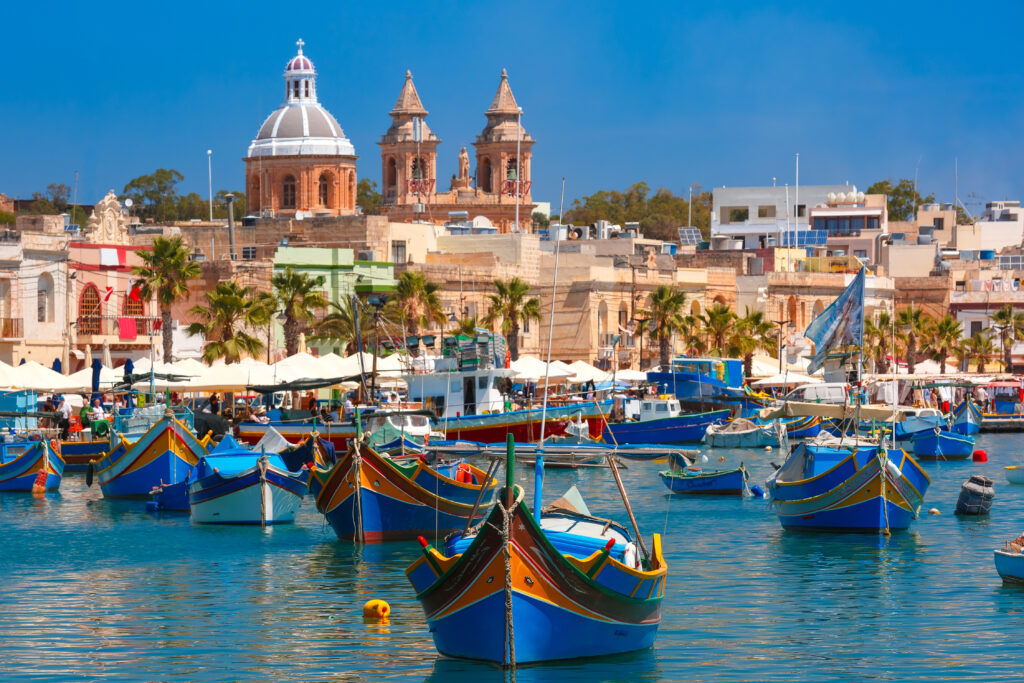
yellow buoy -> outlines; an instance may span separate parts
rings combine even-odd
[[[366,602],[363,608],[363,615],[365,619],[384,620],[388,619],[390,615],[390,606],[386,601],[375,599]]]

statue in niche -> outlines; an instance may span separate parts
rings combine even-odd
[[[469,176],[469,157],[465,146],[463,146],[459,154],[459,179],[467,179]]]

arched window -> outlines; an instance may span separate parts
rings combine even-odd
[[[319,205],[325,207],[329,207],[329,192],[330,178],[329,174],[325,172],[320,175],[318,183],[318,195]]]
[[[411,173],[410,177],[417,180],[422,179],[427,177],[425,161],[422,158],[419,157],[413,158],[411,168]]]
[[[492,166],[489,158],[485,158],[479,163],[478,170],[478,185],[483,192],[492,192]]]
[[[43,273],[38,277],[37,294],[37,321],[41,323],[50,322],[54,322],[54,282],[52,276],[48,273]]]
[[[693,300],[691,304],[690,311],[690,316],[697,317],[701,315],[701,307],[699,301]]]
[[[130,294],[125,296],[123,301],[122,312],[125,317],[137,318],[136,327],[138,333],[143,335],[148,334],[148,321],[141,318],[145,318],[145,303],[140,295],[134,300]]]
[[[307,98],[311,97],[310,96],[310,83],[308,79],[303,81],[304,85],[304,96]]]
[[[384,185],[386,189],[394,188],[397,184],[397,164],[394,157],[389,157],[385,165]]]
[[[281,207],[287,209],[294,209],[296,206],[296,182],[294,176],[290,175],[286,175],[283,180],[282,191],[282,198]]]
[[[83,290],[79,302],[78,333],[94,335],[101,332],[101,299],[97,287],[90,283]]]

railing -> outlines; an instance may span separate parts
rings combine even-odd
[[[23,325],[23,319],[19,318],[0,318],[0,338],[21,338],[24,336]]]
[[[121,325],[118,320],[124,319],[130,321],[134,321],[136,337],[140,337],[148,335],[152,329],[154,333],[158,332],[155,323],[160,319],[156,317],[96,315],[98,316],[80,316],[77,320],[76,331],[78,335],[108,335],[121,336]],[[131,337],[125,337],[126,340],[131,340]]]

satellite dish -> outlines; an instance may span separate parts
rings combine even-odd
[[[133,206],[133,201],[131,198],[127,198],[124,203],[126,207],[130,207]]]

